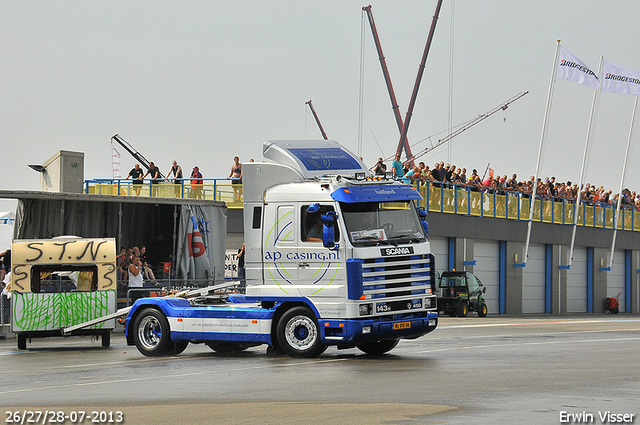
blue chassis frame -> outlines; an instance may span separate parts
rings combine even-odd
[[[134,345],[130,335],[132,319],[140,309],[149,306],[159,309],[168,318],[220,318],[272,320],[280,306],[285,303],[302,303],[310,308],[318,320],[322,343],[327,346],[336,345],[355,346],[361,343],[383,340],[400,339],[413,339],[427,334],[436,329],[439,316],[434,312],[424,312],[394,315],[392,319],[385,318],[355,319],[318,319],[319,313],[313,304],[306,298],[289,298],[285,299],[270,297],[257,298],[240,295],[231,295],[224,306],[215,305],[211,306],[194,307],[185,299],[168,297],[158,298],[141,298],[134,303],[125,321],[125,333],[128,345]],[[201,342],[214,341],[239,342],[255,342],[273,345],[270,333],[196,332],[171,331],[171,339],[175,342],[185,340]],[[234,304],[255,302],[256,301],[268,301],[276,303],[271,308],[253,307],[233,307]],[[411,328],[394,329],[394,323],[411,322]],[[371,326],[371,332],[366,334],[362,333],[364,326]],[[435,326],[429,326],[429,320],[436,320]]]

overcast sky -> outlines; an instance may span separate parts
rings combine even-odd
[[[41,164],[61,149],[85,152],[85,178],[111,178],[111,135],[120,134],[165,173],[174,159],[188,171],[197,164],[206,177],[227,178],[235,154],[243,161],[261,158],[262,141],[276,139],[322,138],[305,102],[311,99],[329,138],[338,140],[373,165],[378,156],[391,156],[397,147],[399,136],[368,24],[364,28],[364,80],[360,78],[362,7],[368,3],[352,1],[66,1],[44,2],[0,0],[0,125],[2,140],[2,189],[39,190],[39,175],[26,164]],[[562,39],[562,45],[596,71],[601,57],[617,65],[640,72],[640,1],[538,0],[444,1],[408,134],[415,153],[445,135],[450,121],[456,126],[486,112],[522,91],[529,94],[452,141],[451,150],[444,146],[419,159],[431,165],[440,160],[483,172],[489,162],[496,172],[526,178],[534,173],[556,41]],[[372,2],[372,8],[399,105],[404,119],[437,0]],[[593,90],[574,82],[556,81],[541,175],[578,182]],[[617,191],[634,101],[634,97],[603,92],[587,172],[587,181]],[[632,152],[625,186],[640,191],[640,148]],[[121,150],[124,175],[135,161]],[[361,85],[363,97],[361,122],[359,100]],[[1,201],[0,210],[11,209],[11,204]],[[359,128],[362,135],[362,149],[358,145]]]

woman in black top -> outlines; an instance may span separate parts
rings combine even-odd
[[[232,180],[232,182],[234,193],[234,202],[240,202],[243,193],[242,184],[242,175],[243,177],[242,165],[239,161],[239,157],[237,155],[234,159],[234,163],[231,168],[231,172],[228,178]]]

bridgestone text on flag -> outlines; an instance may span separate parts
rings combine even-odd
[[[597,74],[594,72],[580,60],[563,47],[560,45],[559,59],[556,74],[556,79],[562,79],[577,82],[597,90],[599,83]]]
[[[618,93],[636,96],[640,96],[640,72],[630,70],[617,66],[604,60],[603,68],[602,91],[605,92]]]

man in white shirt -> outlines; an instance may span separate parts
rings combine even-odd
[[[139,256],[134,256],[132,264],[128,268],[128,272],[129,282],[128,286],[131,290],[131,288],[142,288],[144,280],[143,281],[142,265]],[[133,302],[142,296],[142,293],[139,291],[135,291],[131,293],[132,302]]]

